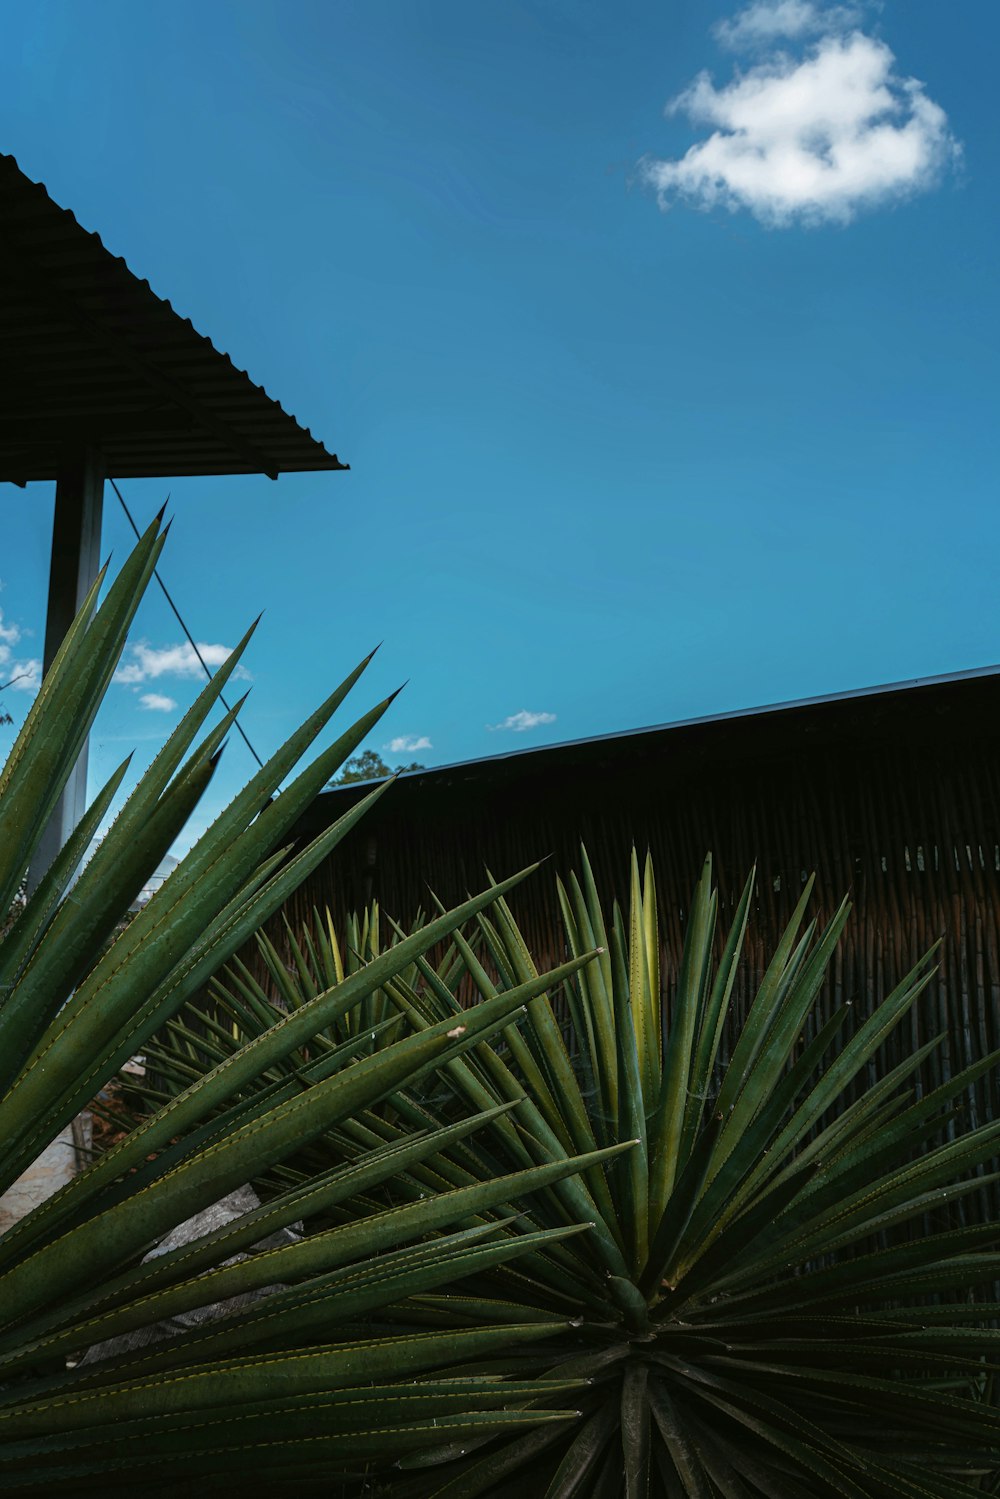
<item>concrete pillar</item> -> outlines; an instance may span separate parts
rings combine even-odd
[[[103,495],[105,475],[103,456],[96,447],[82,447],[66,454],[57,479],[43,667],[46,674],[70,625],[99,572]],[[35,887],[76,826],[86,807],[88,754],[86,743],[41,839],[28,875],[29,892]]]

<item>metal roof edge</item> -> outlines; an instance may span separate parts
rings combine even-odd
[[[117,274],[125,273],[175,319],[183,324],[238,376],[268,401],[323,453],[337,471],[349,471],[350,465],[342,462],[335,453],[331,453],[324,442],[293,413],[289,411],[262,385],[254,381],[247,370],[240,368],[226,351],[216,346],[213,340],[194,326],[193,321],[175,308],[169,299],[159,295],[145,278],[134,272],[123,256],[115,254],[97,232],[86,228],[72,210],[65,208],[52,197],[45,184],[27,176],[12,153],[0,152],[0,166],[19,175],[27,185],[43,197],[55,213],[70,221],[77,231],[95,243],[117,270]]]
[[[920,677],[826,694],[675,720],[664,723],[524,748],[400,773],[397,778],[401,781],[434,776],[582,747],[633,739],[688,728],[770,716],[811,707],[823,706],[991,677],[1000,678],[1000,663],[992,665],[925,677]],[[324,796],[383,784],[385,777],[326,787],[320,795]]]

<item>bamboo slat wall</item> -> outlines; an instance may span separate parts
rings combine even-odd
[[[817,875],[811,911],[823,923],[848,892],[854,907],[822,1001],[823,1013],[849,1000],[860,1023],[935,942],[941,942],[938,976],[878,1060],[879,1072],[939,1032],[946,1039],[921,1070],[920,1086],[929,1088],[1000,1046],[1000,688],[996,677],[978,678],[615,739],[403,779],[286,908],[293,923],[328,905],[337,915],[375,896],[384,910],[405,924],[428,902],[428,885],[449,905],[485,883],[485,867],[500,877],[548,855],[550,862],[515,891],[511,904],[540,966],[563,958],[554,876],[577,867],[580,841],[586,844],[602,896],[626,901],[630,848],[651,849],[655,861],[667,983],[672,987],[688,901],[706,853],[712,851],[722,910],[731,910],[754,863],[759,875],[737,1015],[762,971],[810,871]],[[990,1073],[968,1092],[969,1123],[1000,1116],[997,1076]],[[328,821],[354,797],[349,788],[321,799],[317,816]],[[992,1191],[972,1212],[1000,1210],[1000,1197]]]

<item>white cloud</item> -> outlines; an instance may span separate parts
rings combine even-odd
[[[144,709],[152,711],[170,712],[177,708],[177,702],[169,696],[157,693],[147,693],[140,696],[140,704]]]
[[[25,632],[16,624],[4,622],[4,612],[0,609],[0,686],[5,685],[9,690],[23,692],[37,692],[41,679],[42,664],[40,659],[18,657],[14,649],[21,642]]]
[[[423,750],[433,749],[432,741],[426,736],[403,735],[395,737],[384,746],[385,750],[392,753],[408,753]]]
[[[668,106],[668,113],[686,115],[694,124],[715,128],[678,160],[646,159],[641,170],[665,209],[679,200],[700,208],[747,209],[768,226],[849,221],[859,209],[897,200],[931,187],[960,152],[942,108],[928,97],[921,82],[896,73],[894,53],[883,42],[856,30],[847,34],[827,33],[800,58],[780,50],[718,88],[705,71]],[[784,7],[774,5],[752,6],[742,15],[776,16]],[[825,12],[810,8],[821,19],[842,11]]]
[[[36,693],[41,683],[42,663],[39,658],[13,659],[8,648],[4,647],[0,649],[0,685],[6,686],[9,690]]]
[[[204,676],[203,668],[194,649],[189,642],[154,649],[146,642],[141,641],[130,647],[131,660],[119,667],[114,676],[115,682],[132,685],[166,676],[191,679]],[[198,650],[208,667],[218,667],[228,660],[232,647],[198,642]],[[240,665],[235,668],[234,677],[249,680],[251,675]]]
[[[526,710],[520,710],[499,723],[485,726],[492,731],[506,731],[523,732],[539,726],[554,723],[558,715],[548,712],[533,712]]]
[[[720,43],[733,49],[753,48],[784,38],[798,39],[819,34],[827,35],[844,30],[860,21],[861,6],[851,4],[839,4],[825,7],[810,0],[755,0],[731,19],[719,21],[713,28],[713,34]]]

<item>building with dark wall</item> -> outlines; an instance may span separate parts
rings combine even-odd
[[[732,908],[751,865],[757,867],[757,895],[749,933],[745,993],[766,962],[810,872],[817,874],[812,911],[822,923],[848,893],[854,909],[834,965],[824,1008],[850,999],[860,1020],[877,1004],[935,942],[941,941],[939,974],[881,1060],[890,1065],[903,1044],[945,1032],[945,1046],[922,1069],[923,1087],[1000,1046],[1000,670],[988,670],[591,739],[403,775],[296,897],[287,914],[295,921],[328,904],[336,915],[375,899],[404,925],[429,904],[428,887],[449,905],[485,884],[487,868],[500,878],[542,858],[548,862],[513,893],[511,904],[540,966],[563,958],[554,876],[576,868],[581,840],[587,847],[602,896],[627,901],[630,848],[651,849],[655,862],[668,984],[676,962],[689,897],[707,852],[712,851],[723,911]],[[326,826],[372,788],[357,783],[320,796],[300,830],[305,835]],[[994,1112],[996,1083],[987,1077],[968,1098],[977,1119]]]

